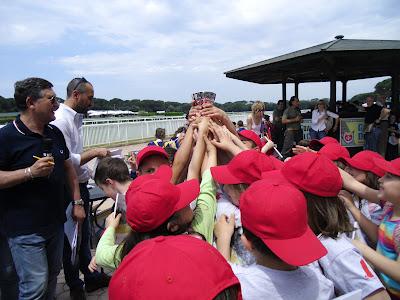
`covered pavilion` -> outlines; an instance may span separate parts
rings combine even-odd
[[[398,108],[399,100],[400,76],[400,40],[369,40],[345,39],[341,36],[336,36],[335,40],[249,65],[225,72],[226,77],[261,84],[282,84],[282,98],[286,106],[286,83],[294,83],[294,96],[299,96],[298,88],[300,83],[315,82],[330,82],[330,101],[329,106],[332,111],[336,111],[336,81],[342,81],[342,101],[345,102],[347,98],[347,81],[352,80],[386,76],[391,76],[392,84],[392,101],[394,106]]]

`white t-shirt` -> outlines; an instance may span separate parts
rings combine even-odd
[[[353,238],[361,241],[365,244],[368,244],[368,238],[366,234],[361,230],[358,223],[356,225],[356,222],[354,218],[349,210],[347,210],[350,222],[355,228],[356,230],[347,237],[352,238]],[[364,199],[358,200],[359,199],[353,196],[353,200],[355,205],[367,219],[371,220],[371,218],[369,210],[369,203],[368,201]]]
[[[316,131],[322,131],[326,129],[326,121],[328,117],[330,117],[334,119],[337,119],[339,116],[336,114],[329,111],[325,111],[321,112],[317,109],[314,109],[312,112],[312,121],[311,128]]]
[[[235,228],[241,227],[242,226],[241,222],[241,218],[240,209],[231,202],[229,196],[223,192],[219,187],[217,190],[217,204],[216,219],[218,220],[221,215],[224,214],[229,217],[233,213],[235,217]]]
[[[362,298],[364,298],[376,291],[384,288],[377,275],[363,258],[358,250],[353,246],[348,238],[342,234],[336,239],[328,238],[319,236],[320,241],[324,245],[328,252],[328,254],[312,264],[312,266],[318,269],[330,280],[334,283],[335,291],[338,296],[351,292],[358,289],[362,289]]]
[[[243,299],[248,300],[270,299],[279,300],[283,299],[288,300],[296,299],[301,300],[308,300],[319,299],[317,300],[332,299],[334,296],[334,292],[333,283],[313,268],[306,266],[300,267],[293,271],[285,271],[277,270],[254,264],[247,267],[231,264],[232,270],[240,281]]]

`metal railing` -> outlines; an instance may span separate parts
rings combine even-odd
[[[85,120],[83,127],[83,133],[84,147],[87,147],[117,143],[125,143],[154,138],[156,128],[165,128],[166,132],[166,135],[171,135],[180,127],[185,125],[186,121],[185,117],[174,117],[136,118],[132,119],[128,118],[116,118],[100,120]],[[245,124],[248,113],[234,113],[229,115],[230,119],[235,122],[242,120]]]

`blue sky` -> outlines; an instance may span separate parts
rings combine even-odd
[[[31,76],[44,77],[52,82],[58,95],[65,98],[65,89],[69,80],[77,76],[84,76],[94,84],[96,97],[109,99],[115,97],[125,99],[160,99],[172,101],[189,101],[191,93],[207,89],[217,93],[217,101],[260,100],[274,102],[281,97],[281,87],[277,85],[259,85],[226,78],[223,72],[248,64],[331,40],[338,34],[342,34],[347,38],[370,39],[400,39],[400,1],[394,0],[281,1],[247,0],[196,1],[192,0],[149,1],[141,0],[56,1],[0,0],[0,95],[11,98],[15,81]],[[300,84],[300,98],[329,97],[329,83]],[[371,91],[380,78],[349,82],[348,87],[349,98],[356,93]],[[293,86],[288,85],[288,95],[293,95]]]

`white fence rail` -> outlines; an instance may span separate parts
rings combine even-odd
[[[128,142],[138,140],[150,139],[154,137],[156,128],[165,128],[167,135],[171,135],[180,127],[185,125],[186,119],[183,117],[166,117],[154,119],[150,118],[126,119],[119,119],[97,120],[95,121],[87,120],[83,126],[84,147],[88,147],[123,142]],[[232,121],[236,122],[239,120],[246,121],[247,113],[229,114]]]

